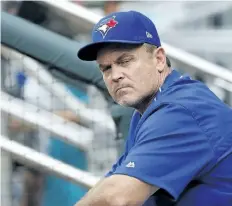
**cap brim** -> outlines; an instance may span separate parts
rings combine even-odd
[[[137,42],[131,41],[126,41],[118,40],[120,41],[114,40],[111,41],[108,41],[92,43],[87,45],[83,47],[78,51],[77,55],[79,58],[80,59],[86,61],[92,61],[96,60],[97,56],[98,53],[101,48],[107,44],[116,43],[117,43],[136,44],[134,45],[144,43],[145,42],[141,42],[135,41]]]

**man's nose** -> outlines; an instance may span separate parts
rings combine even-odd
[[[116,66],[112,66],[112,74],[111,72],[112,81],[116,81],[116,82],[120,80],[121,79],[123,79],[123,73],[120,68]]]

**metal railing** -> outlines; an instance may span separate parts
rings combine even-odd
[[[67,90],[63,83],[62,83],[55,78],[47,71],[45,69],[42,64],[39,64],[38,62],[31,58],[18,52],[3,45],[1,45],[1,51],[3,56],[7,59],[11,59],[18,60],[22,61],[24,68],[28,74],[33,76],[35,78],[41,83],[51,92],[56,96],[66,105],[68,109],[72,110],[80,120],[81,123],[87,127],[91,127],[93,124],[103,128],[111,132],[115,132],[115,124],[113,120],[109,114],[95,109],[87,108],[85,104],[78,99]]]
[[[13,157],[26,165],[30,167],[37,168],[46,172],[52,173],[64,178],[65,179],[73,182],[88,188],[90,188],[96,184],[99,180],[100,178],[93,175],[87,172],[80,170],[68,165],[61,162],[44,154],[39,153],[32,149],[16,142],[17,141],[10,140],[6,137],[1,135],[0,140],[0,148],[7,152],[9,152]]]
[[[91,130],[77,124],[67,121],[59,116],[42,109],[37,106],[28,103],[24,101],[9,95],[6,93],[1,91],[1,110],[7,113],[15,116],[21,119],[34,125],[40,126],[40,127],[52,132],[58,138],[85,151],[86,151],[88,147],[91,143],[93,139],[93,133]]]

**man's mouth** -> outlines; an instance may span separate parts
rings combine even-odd
[[[120,88],[116,89],[116,94],[119,90],[127,88],[127,86],[123,86],[125,87],[118,87]]]

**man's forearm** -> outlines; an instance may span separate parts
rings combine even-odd
[[[70,121],[76,122],[76,123],[80,124],[80,120],[79,119],[72,111],[68,110],[58,110],[53,112],[55,113],[55,114],[62,117],[63,118]]]
[[[9,118],[9,129],[10,129],[14,131],[24,132],[31,131],[37,127],[34,124],[26,122],[26,121],[15,118],[11,118],[13,117]]]
[[[104,191],[103,188],[105,188],[105,184],[103,181],[106,179],[102,179],[90,190],[89,191],[81,200],[77,202],[75,206],[119,206],[122,204],[116,203],[116,198],[111,195],[110,192],[110,188]],[[108,188],[107,186],[106,188]]]
[[[111,176],[104,179],[85,196],[74,206],[141,206],[144,202],[146,200],[159,189],[158,187],[148,184],[136,178],[125,175],[116,174]]]
[[[82,199],[77,203],[76,204],[75,206],[111,206],[111,203],[107,200],[104,198],[99,197],[98,199],[96,198],[92,199],[87,197],[85,197]]]
[[[108,200],[107,200],[106,196],[98,195],[96,197],[95,192],[95,191],[99,189],[95,188],[92,188],[81,200],[77,202],[75,206],[109,206]]]

